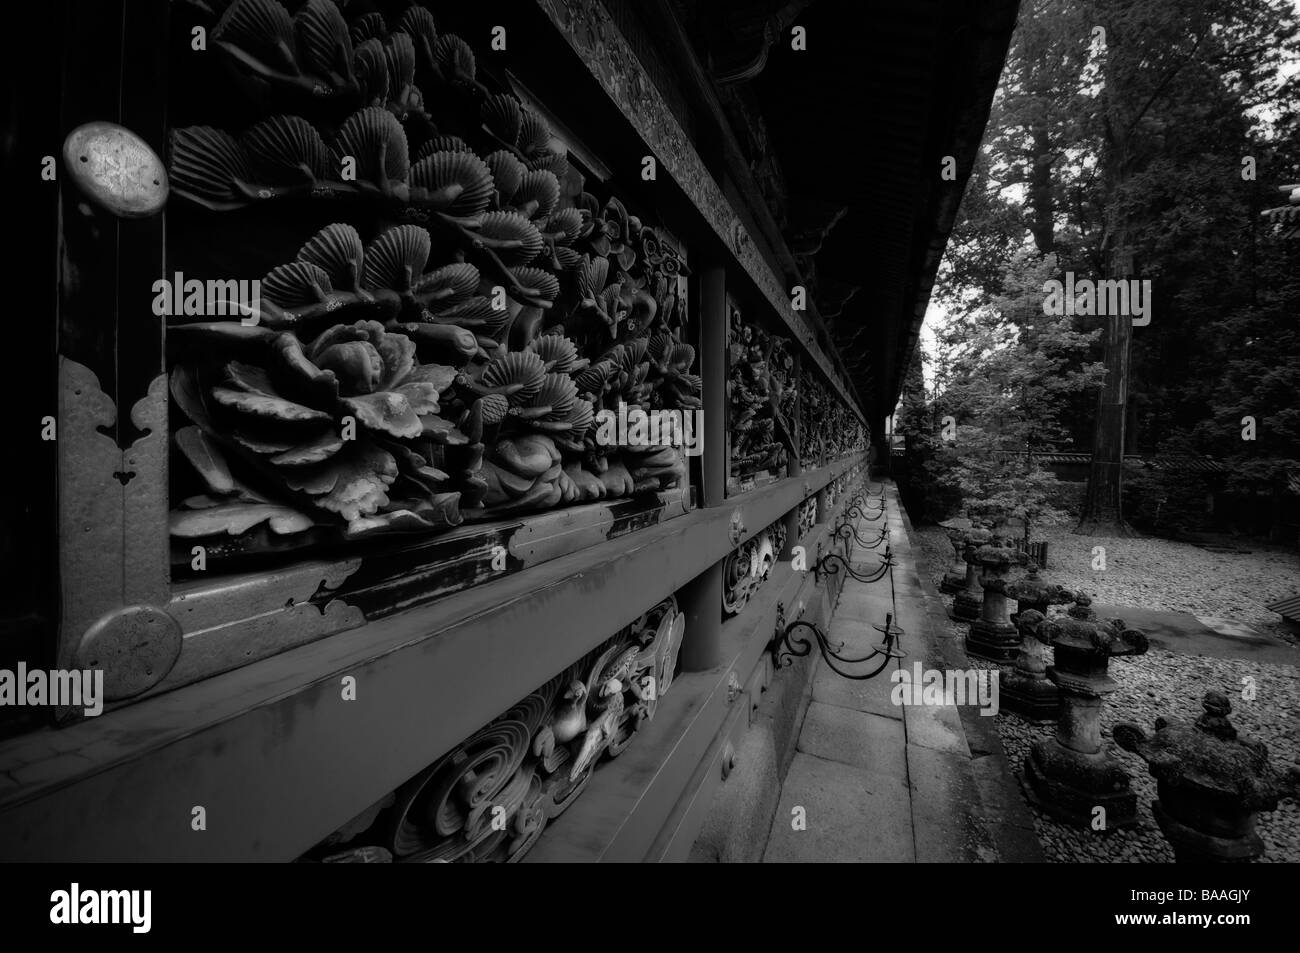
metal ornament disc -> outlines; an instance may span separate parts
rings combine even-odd
[[[107,702],[133,697],[154,686],[166,676],[178,658],[182,645],[182,632],[179,624],[163,610],[149,606],[131,606],[105,615],[86,631],[74,655],[73,664],[80,669],[104,670],[104,695]]]
[[[110,122],[92,122],[76,128],[66,137],[63,154],[65,167],[82,192],[97,205],[115,215],[124,218],[144,218],[155,214],[163,208],[168,195],[168,179],[162,160],[143,139],[125,127]]]

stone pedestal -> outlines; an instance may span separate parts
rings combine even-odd
[[[1070,602],[1074,597],[1069,591],[1040,577],[1037,565],[1031,562],[1025,577],[1006,586],[1006,595],[1017,600],[1018,612],[1011,617],[1021,634],[1021,647],[1013,668],[1002,672],[1000,680],[1000,708],[1012,712],[1033,723],[1043,724],[1057,721],[1060,709],[1060,692],[1046,674],[1051,655],[1051,649],[1038,639],[1038,628],[1045,619],[1050,605]]]
[[[965,544],[966,529],[956,526],[951,526],[946,528],[947,535],[954,552],[954,561],[949,571],[944,574],[939,586],[940,591],[946,594],[954,594],[965,588],[966,576],[966,565],[963,555]]]
[[[980,577],[983,595],[979,616],[971,624],[965,643],[968,654],[992,661],[1004,663],[1014,661],[1020,652],[1020,634],[1010,619],[1011,604],[1005,591],[1011,566],[1024,562],[1025,557],[999,538],[990,544],[982,546],[976,551],[976,561],[982,570]]]
[[[1056,685],[1047,677],[1050,649],[1037,638],[1037,629],[1046,618],[1037,609],[1027,609],[1018,613],[1016,624],[1021,636],[1021,646],[1014,667],[1002,671],[999,682],[999,709],[1013,712],[1031,723],[1044,724],[1057,721],[1060,711],[1060,692]]]
[[[1157,799],[1152,805],[1154,815],[1179,862],[1245,862],[1264,855],[1264,843],[1254,829],[1258,812],[1276,810],[1279,797],[1300,795],[1300,772],[1293,767],[1284,774],[1272,768],[1264,743],[1239,737],[1227,717],[1232,708],[1226,696],[1212,690],[1203,697],[1204,713],[1192,726],[1158,717],[1154,736],[1149,739],[1137,725],[1123,722],[1115,727],[1114,735],[1117,745],[1146,759],[1151,774],[1157,781]]]
[[[1030,798],[1045,811],[1062,820],[1084,827],[1093,827],[1095,808],[1105,808],[1105,830],[1136,824],[1136,799],[1125,771],[1104,748],[1101,737],[1100,715],[1105,696],[1117,688],[1107,672],[1111,656],[1143,654],[1147,648],[1147,638],[1139,631],[1126,628],[1121,620],[1096,621],[1087,598],[1081,596],[1067,618],[1042,621],[1037,630],[1039,640],[1054,649],[1055,663],[1047,668],[1048,677],[1061,693],[1061,710],[1056,737],[1035,743],[1025,763],[1024,776]]]
[[[977,561],[978,548],[991,540],[991,534],[983,527],[975,527],[966,532],[963,553],[966,564],[966,572],[961,589],[955,594],[951,613],[954,619],[973,623],[979,616],[983,600],[983,591],[980,581],[980,567]]]

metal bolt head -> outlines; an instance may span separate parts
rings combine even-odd
[[[163,610],[151,606],[135,605],[109,613],[98,620],[84,633],[71,662],[77,669],[104,670],[104,695],[107,702],[133,697],[153,687],[167,675],[179,656],[183,644],[180,624]]]
[[[159,213],[167,200],[169,188],[166,170],[160,158],[140,136],[125,127],[109,122],[92,122],[75,128],[65,139],[63,157],[67,172],[79,188],[92,202],[116,216],[124,218],[143,218]]]

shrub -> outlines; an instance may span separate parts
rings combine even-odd
[[[1131,465],[1124,468],[1123,505],[1126,518],[1141,530],[1155,535],[1180,536],[1188,533],[1208,531],[1212,526],[1212,518],[1207,504],[1212,488],[1206,474],[1182,469],[1160,469]]]

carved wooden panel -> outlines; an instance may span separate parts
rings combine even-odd
[[[818,347],[815,334],[803,316],[791,310],[790,291],[763,257],[751,236],[636,56],[599,0],[537,0],[611,99],[635,126],[637,132],[653,151],[663,169],[691,200],[761,293],[765,305],[783,317],[809,359],[830,380],[837,380],[836,388],[845,402],[851,400],[827,357]]]
[[[740,309],[732,303],[729,308],[728,361],[728,437],[731,489],[743,491],[756,474],[785,475],[787,458],[794,445],[793,429],[790,415],[797,405],[797,394],[792,381],[794,362],[789,341],[745,320]]]
[[[804,539],[816,524],[816,497],[809,497],[803,501],[799,508],[798,519],[798,536],[800,540]]]
[[[390,18],[318,0],[288,8],[275,0],[234,0],[210,25],[213,53],[173,98],[185,120],[171,132],[170,171],[178,205],[172,268],[191,279],[167,298],[173,463],[171,526],[178,571],[185,572],[195,545],[232,557],[337,546],[379,535],[440,533],[460,524],[681,486],[688,480],[682,449],[602,424],[602,412],[689,411],[700,407],[695,351],[687,332],[684,259],[680,250],[611,195],[587,192],[585,175],[541,116],[477,69],[474,49],[419,6]],[[239,92],[213,103],[210,91],[223,81]],[[261,280],[256,299],[235,281]]]
[[[400,788],[389,806],[386,800],[327,839],[309,855],[333,861],[371,862],[379,849],[388,850],[400,862],[515,862],[523,857],[551,822],[578,799],[602,761],[619,756],[634,741],[637,731],[654,717],[658,702],[672,687],[686,619],[671,596],[537,689]]]
[[[775,521],[729,554],[724,562],[723,575],[722,611],[724,617],[739,614],[770,575],[771,571],[782,551],[786,540],[786,529],[784,519]]]
[[[801,376],[800,388],[801,442],[800,455],[803,467],[810,469],[839,458],[853,450],[865,450],[869,437],[869,429],[863,426],[856,417],[822,382],[814,373],[805,370]]]

